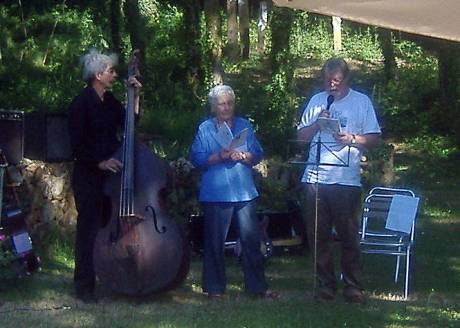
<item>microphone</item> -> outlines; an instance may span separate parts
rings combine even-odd
[[[320,133],[317,141],[316,154],[316,162],[318,166],[320,163],[321,145],[321,131]],[[335,99],[333,95],[329,95],[327,98],[326,112],[327,111],[329,111],[331,105],[334,101]]]
[[[328,112],[331,105],[334,101],[335,99],[333,95],[329,95],[327,98],[327,104],[326,109]]]

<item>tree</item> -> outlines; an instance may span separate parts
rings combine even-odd
[[[141,64],[145,63],[146,44],[143,31],[144,21],[140,11],[139,0],[125,0],[124,7],[124,11],[126,19],[126,29],[129,33],[132,49],[139,49],[139,59]]]
[[[202,65],[202,51],[200,43],[200,17],[201,7],[193,0],[184,0],[181,5],[184,10],[184,21],[182,33],[183,37],[183,44],[186,49],[185,53],[187,57],[186,62],[186,76],[188,85],[192,88],[193,93],[197,98],[197,90],[204,77]]]
[[[121,0],[110,0],[110,24],[111,30],[112,50],[121,56],[122,55],[121,48],[121,31],[120,27],[121,21]],[[119,61],[124,61],[121,57]]]
[[[460,146],[460,132],[458,128],[460,121],[458,113],[459,106],[458,97],[459,97],[458,90],[458,74],[460,70],[458,58],[460,53],[458,45],[452,42],[446,41],[439,41],[438,56],[438,70],[439,80],[440,102],[442,113],[444,128],[449,133],[453,132],[456,136],[456,143]]]
[[[206,23],[207,39],[210,47],[212,66],[212,76],[213,84],[219,84],[223,83],[222,55],[222,31],[221,24],[220,5],[218,0],[204,0],[204,7],[206,19]]]
[[[289,40],[290,33],[294,18],[294,14],[292,10],[287,8],[273,7],[272,14],[270,20],[270,24],[272,35],[271,62],[272,70],[272,78],[269,87],[269,95],[270,103],[265,120],[269,122],[269,126],[266,126],[267,131],[271,131],[273,141],[280,140],[284,140],[289,138],[295,113],[291,109],[295,107],[292,100],[293,90],[293,66],[291,62]],[[275,149],[277,144],[270,145]]]
[[[239,25],[240,37],[242,49],[242,56],[243,60],[247,60],[249,57],[250,44],[249,25],[249,5],[248,0],[238,0],[238,5]]]
[[[236,62],[239,56],[238,35],[238,22],[237,18],[238,6],[238,0],[227,0],[227,43],[226,50],[228,58],[233,62]]]
[[[266,30],[268,26],[268,19],[269,3],[271,3],[271,1],[260,1],[259,6],[259,16],[257,28],[258,35],[257,50],[260,55],[263,55],[265,51],[265,36]]]
[[[382,51],[384,58],[384,68],[385,78],[386,82],[390,81],[395,78],[396,65],[393,42],[392,39],[392,33],[390,30],[382,28],[378,28],[378,32],[379,40]]]
[[[342,20],[340,17],[334,16],[332,17],[333,35],[333,47],[334,51],[341,51],[342,49],[342,30],[341,26]]]

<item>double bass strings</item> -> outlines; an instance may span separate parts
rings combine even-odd
[[[128,89],[128,103],[126,111],[125,127],[122,154],[123,152],[123,165],[120,198],[120,205],[119,216],[125,218],[134,216],[134,149],[134,133],[130,133],[134,131],[134,107],[132,104],[134,97],[134,90],[131,88]]]

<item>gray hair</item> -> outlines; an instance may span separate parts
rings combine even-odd
[[[338,72],[342,73],[345,80],[348,81],[350,76],[350,71],[348,65],[344,59],[342,58],[329,58],[324,64],[322,68],[322,75],[324,79],[328,74],[332,73],[333,74]]]
[[[212,112],[218,98],[225,95],[229,95],[230,96],[235,100],[235,95],[233,90],[230,86],[226,85],[217,85],[211,89],[208,95],[208,102]]]
[[[82,66],[82,77],[84,81],[90,82],[96,75],[96,74],[104,72],[109,66],[115,66],[118,62],[118,56],[115,54],[108,54],[110,55],[103,54],[92,48],[88,53],[84,55],[80,58],[80,62]]]

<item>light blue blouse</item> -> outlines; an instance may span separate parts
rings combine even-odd
[[[214,117],[200,124],[191,148],[191,160],[194,166],[200,168],[202,172],[199,200],[202,202],[234,202],[249,201],[259,196],[253,180],[252,166],[242,162],[226,161],[211,165],[207,163],[209,157],[213,154],[219,152],[222,148],[217,139],[217,121]],[[244,129],[248,127],[248,133],[246,143],[239,147],[238,150],[251,152],[253,158],[253,165],[257,164],[263,158],[263,150],[256,138],[252,127],[249,121],[240,117],[234,117],[231,131],[235,136]]]

